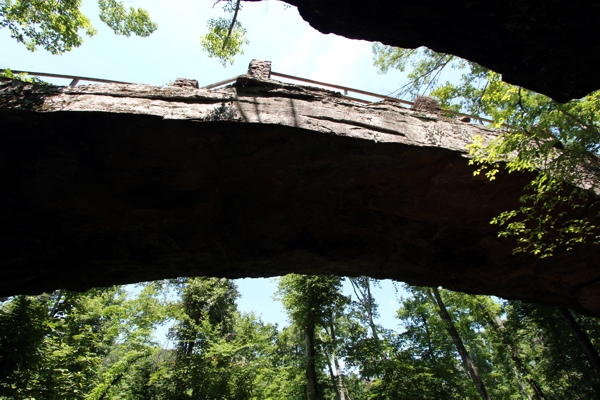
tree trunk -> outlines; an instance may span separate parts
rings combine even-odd
[[[470,357],[448,313],[437,288],[432,288],[428,293],[430,297],[433,297],[438,306],[440,316],[446,325],[448,331],[460,355],[462,360],[470,375],[477,389],[483,400],[492,400],[488,393],[483,382],[480,377],[477,370]],[[433,292],[433,296],[431,295],[431,291]]]
[[[344,395],[345,387],[338,359],[335,350],[337,346],[337,340],[334,327],[333,321],[333,317],[331,317],[329,322],[330,334],[333,343],[332,350],[332,355],[334,363],[337,381],[336,383],[337,385],[338,398],[341,400],[345,400],[345,393]]]
[[[600,382],[600,357],[595,349],[586,333],[582,330],[568,309],[559,306],[558,309],[565,321],[571,330],[577,341],[584,353],[591,367],[593,372]]]
[[[359,283],[353,278],[349,278],[352,285],[355,293],[359,301],[363,306],[366,311],[369,325],[373,336],[377,341],[379,338],[373,316],[373,301],[370,289],[370,281],[368,277],[364,277],[365,281],[365,288],[361,287]]]
[[[306,367],[307,389],[307,400],[316,400],[317,392],[317,381],[315,363],[315,351],[314,338],[315,326],[313,318],[309,318],[305,327],[305,336],[306,358]]]
[[[325,349],[325,353],[328,361],[327,360],[327,365],[330,375],[331,380],[333,385],[338,386],[337,380],[333,368],[331,364],[331,360],[330,356],[326,350]],[[339,391],[337,391],[336,394],[338,400],[343,400],[340,396]]]
[[[334,363],[337,381],[338,396],[340,400],[345,400],[345,390],[346,390],[345,386],[343,382],[343,378],[339,364],[339,363],[335,350],[334,350],[332,354]]]
[[[514,374],[518,384],[519,388],[525,397],[529,400],[533,400],[531,396],[527,391],[526,388],[521,379],[521,377],[515,365],[513,365],[512,368]]]
[[[332,361],[337,365],[337,359],[334,360],[335,352],[332,358],[327,349],[326,342],[322,336],[319,332],[319,338],[322,344],[321,347],[324,353],[327,360],[327,365],[331,380],[332,384],[338,388],[338,382],[331,363]],[[338,400],[343,400],[343,398],[340,394],[338,389],[336,392],[336,396]],[[336,366],[336,370],[339,370],[339,367]]]
[[[494,318],[496,324],[501,332],[502,340],[506,344],[512,359],[515,365],[520,371],[527,381],[535,393],[539,400],[546,400],[546,397],[538,383],[531,376],[529,369],[521,360],[516,350],[512,344],[509,339],[505,334],[506,329],[500,317],[496,315]]]
[[[55,317],[63,297],[63,290],[58,290],[58,295],[54,303],[54,305],[50,313],[50,317],[53,318]]]
[[[528,367],[523,363],[511,339],[508,337],[506,328],[501,319],[498,315],[492,315],[480,304],[478,304],[479,307],[487,317],[491,326],[495,328],[499,332],[502,342],[507,348],[510,356],[515,368],[515,372],[520,386],[522,385],[519,377],[519,373],[523,376],[532,389],[539,400],[547,400],[541,388],[535,379],[531,377],[531,374]],[[530,397],[527,393],[527,397],[530,398]]]

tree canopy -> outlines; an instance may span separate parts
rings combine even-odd
[[[97,34],[88,17],[81,10],[82,4],[81,0],[54,0],[50,1],[34,0],[1,0],[0,5],[0,27],[9,29],[12,37],[31,51],[41,48],[55,54],[61,54],[80,46],[84,41],[83,36],[91,37]],[[227,17],[212,18],[207,21],[208,32],[200,38],[201,47],[209,57],[215,57],[225,66],[228,62],[232,64],[236,54],[243,54],[242,46],[249,43],[245,36],[246,32],[237,17],[242,6],[239,0],[216,0],[215,5],[222,3],[223,12]],[[124,2],[116,0],[98,0],[99,17],[116,35],[147,37],[159,28],[151,18],[147,11],[141,8],[125,7]]]
[[[60,54],[69,51],[83,43],[82,33],[88,36],[94,36],[97,32],[92,26],[88,17],[81,12],[81,0],[54,0],[50,1],[30,0],[2,0],[0,4],[0,28],[9,28],[12,37],[32,51],[40,47],[54,54]],[[110,27],[116,34],[128,36],[134,34],[143,37],[148,36],[158,28],[144,9],[130,7],[128,11],[122,3],[115,0],[98,0],[100,19]]]
[[[342,291],[344,277],[291,275],[279,279],[279,297],[288,312],[289,322],[284,327],[266,323],[254,314],[240,312],[237,307],[238,289],[232,280],[217,278],[185,278],[141,284],[134,290],[123,287],[100,288],[81,293],[61,291],[35,296],[17,296],[0,301],[0,398],[5,399],[180,399],[407,399],[460,399],[481,397],[460,353],[466,351],[492,399],[531,399],[596,398],[600,393],[600,383],[573,333],[557,309],[436,289],[406,286],[406,297],[398,299],[398,330],[387,330],[368,317],[378,306],[372,291],[373,280],[359,277],[352,298]],[[597,319],[571,313],[573,322],[595,353],[600,339],[600,325]],[[153,332],[168,323],[170,345],[158,342]]]
[[[530,252],[542,257],[550,256],[559,249],[572,250],[578,243],[587,242],[600,243],[600,227],[593,222],[598,215],[597,200],[588,201],[589,197],[596,199],[600,189],[600,165],[598,155],[600,148],[600,91],[592,93],[581,99],[560,103],[538,93],[503,82],[500,75],[475,63],[425,48],[413,49],[394,48],[376,43],[373,47],[374,62],[382,74],[392,68],[404,71],[410,66],[409,81],[396,91],[399,97],[425,95],[438,99],[443,109],[492,118],[491,126],[503,133],[491,143],[483,143],[479,137],[469,147],[472,157],[471,163],[477,165],[476,174],[483,173],[492,181],[497,173],[521,171],[536,172],[536,178],[524,188],[521,207],[501,213],[491,222],[502,226],[501,236],[516,236],[518,243],[515,252]],[[459,82],[439,82],[444,69],[454,69],[462,73]],[[580,218],[566,217],[565,209],[580,209]]]

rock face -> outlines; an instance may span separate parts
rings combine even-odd
[[[473,175],[463,149],[475,134],[493,138],[494,131],[417,109],[411,111],[390,100],[362,107],[333,92],[244,76],[234,86],[214,91],[184,87],[156,87],[141,85],[111,85],[68,88],[34,86],[5,80],[0,86],[0,117],[2,122],[0,183],[3,195],[0,201],[0,296],[64,288],[81,290],[96,286],[181,276],[263,277],[291,273],[326,273],[390,278],[420,285],[441,285],[451,289],[567,306],[600,317],[600,257],[597,247],[587,246],[543,260],[524,255],[511,256],[512,241],[497,238],[496,226],[488,223],[498,213],[516,206],[529,175],[502,174],[492,183]]]
[[[409,48],[425,46],[437,51],[456,55],[478,63],[502,74],[504,80],[545,94],[559,101],[565,101],[582,96],[600,88],[600,74],[596,73],[600,60],[599,41],[592,38],[600,38],[600,3],[581,0],[555,0],[541,3],[533,0],[484,1],[462,0],[451,1],[433,0],[413,1],[381,0],[284,0],[290,4],[297,6],[302,17],[316,29],[324,33],[333,33],[350,38],[381,42],[388,45]]]
[[[173,84],[173,86],[180,87],[200,88],[197,80],[182,78],[177,78]]]

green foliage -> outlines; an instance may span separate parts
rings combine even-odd
[[[408,82],[401,90],[401,94],[426,94],[438,99],[443,108],[470,114],[481,114],[493,118],[492,126],[503,131],[498,138],[488,143],[477,137],[469,149],[473,163],[479,167],[474,174],[484,173],[492,181],[499,172],[530,172],[536,176],[525,188],[521,200],[522,206],[513,210],[506,210],[491,222],[501,226],[500,236],[515,236],[517,240],[516,252],[529,252],[542,257],[552,256],[558,249],[571,250],[579,243],[600,243],[600,228],[588,217],[598,215],[597,201],[592,201],[590,209],[582,209],[590,204],[589,195],[593,192],[598,193],[600,136],[600,92],[594,92],[581,99],[562,104],[540,94],[503,82],[500,75],[474,63],[424,48],[411,50],[401,49],[375,44],[373,48],[375,64],[383,74],[390,68],[404,70],[408,64],[413,67]],[[440,71],[449,66],[463,72],[460,82],[439,84]],[[573,208],[582,216],[574,218]]]
[[[102,376],[101,381],[98,385],[96,385],[86,397],[91,400],[99,400],[105,398],[108,392],[115,383],[118,382],[136,361],[144,357],[148,357],[151,352],[147,349],[144,350],[132,351],[127,352],[114,363],[110,367]]]
[[[511,338],[516,343],[519,352],[528,362],[531,367],[530,373],[542,386],[547,398],[558,399],[568,398],[573,399],[591,399],[600,397],[600,382],[595,378],[585,357],[565,323],[559,315],[556,308],[530,304],[517,301],[511,301],[505,305],[504,311],[506,315],[506,327]],[[598,318],[588,317],[576,314],[577,322],[586,332],[597,349],[600,344],[600,322]]]
[[[172,282],[180,293],[181,300],[171,308],[177,322],[172,328],[170,334],[176,341],[175,356],[164,363],[163,367],[148,377],[148,385],[155,386],[160,383],[162,390],[162,398],[167,399],[206,398],[249,399],[267,391],[268,384],[267,377],[273,376],[272,359],[277,333],[276,327],[268,324],[264,324],[251,314],[240,315],[236,310],[235,299],[239,296],[235,285],[229,279],[209,278],[178,279]]]
[[[137,298],[129,299],[123,289],[116,288],[94,289],[84,293],[63,291],[35,296],[18,296],[3,303],[0,318],[0,367],[5,373],[0,376],[0,394],[13,398],[47,398],[80,399],[88,395],[92,398],[102,398],[113,382],[124,374],[134,359],[144,356],[151,346],[152,328],[161,322],[160,312],[138,314],[139,310],[157,307],[154,289],[146,287]],[[128,347],[118,346],[120,354],[114,362],[108,362],[118,341],[127,341]]]
[[[489,72],[486,93],[482,94],[481,101],[488,113],[500,124],[511,126],[508,131],[486,145],[478,137],[469,148],[472,158],[471,163],[479,166],[475,173],[485,172],[487,177],[492,180],[502,168],[510,172],[535,172],[535,177],[524,189],[520,208],[503,212],[491,222],[503,226],[499,236],[516,236],[518,245],[513,252],[530,252],[541,257],[551,256],[558,249],[572,250],[577,243],[600,243],[600,230],[586,217],[572,218],[572,210],[579,210],[584,216],[589,200],[588,194],[582,187],[592,191],[597,190],[598,153],[600,142],[596,114],[600,110],[599,93],[594,93],[580,100],[560,104],[542,95],[501,82],[499,76]],[[590,208],[587,215],[599,213]]]
[[[43,81],[36,77],[30,76],[26,73],[20,73],[16,75],[8,68],[2,70],[0,74],[0,78],[6,78],[20,81],[26,83],[31,83],[39,85],[49,85],[47,82]]]
[[[478,396],[444,323],[440,317],[437,306],[425,288],[407,287],[410,297],[402,300],[398,314],[404,330],[401,334],[388,338],[388,356],[380,364],[381,373],[373,382],[371,389],[375,399],[452,399],[477,398]],[[459,334],[471,358],[475,364],[492,398],[513,399],[522,398],[511,360],[506,356],[505,346],[488,323],[488,315],[498,315],[500,308],[499,304],[484,296],[473,296],[445,290],[440,290],[448,311]]]
[[[285,309],[287,310],[292,321],[305,321],[311,319],[322,326],[328,325],[349,301],[349,299],[341,293],[342,278],[331,275],[306,275],[290,274],[280,278],[279,283],[279,289],[275,297],[281,300]]]
[[[379,43],[374,43],[372,49],[374,57],[374,65],[379,69],[379,73],[385,74],[390,69],[395,69],[404,72],[409,65],[411,69],[408,75],[409,83],[403,86],[396,91],[399,97],[403,97],[408,94],[414,97],[420,93],[424,93],[436,86],[442,71],[446,66],[460,67],[460,65],[456,65],[456,58],[452,56],[435,52],[427,48],[407,49],[385,46]]]
[[[243,54],[242,47],[250,42],[246,37],[246,31],[237,19],[238,13],[242,7],[240,0],[217,0],[216,4],[220,2],[224,3],[223,8],[224,12],[231,15],[227,18],[221,17],[214,19],[210,19],[207,23],[208,33],[200,37],[203,50],[207,52],[208,56],[217,58],[224,67],[229,63],[233,64],[235,55]]]
[[[100,19],[105,23],[118,35],[131,36],[132,33],[141,37],[147,37],[157,29],[158,25],[151,20],[149,14],[144,10],[140,8],[136,9],[131,6],[128,12],[120,1],[113,0],[98,0],[98,4],[100,9]]]
[[[256,391],[252,398],[257,400],[268,399],[304,399],[306,395],[305,359],[304,334],[303,328],[294,323],[283,328],[276,338],[271,357],[271,368],[262,370],[257,380]]]
[[[33,51],[40,47],[54,54],[61,54],[79,46],[83,43],[82,32],[86,35],[91,37],[97,33],[86,16],[80,10],[82,4],[80,0],[0,0],[0,28],[8,28],[11,32],[11,37],[25,45],[28,50]],[[127,11],[122,3],[115,0],[99,0],[100,17],[116,34],[129,36],[134,34],[145,38],[157,29],[157,25],[152,21],[145,10],[131,8]]]
[[[90,37],[97,33],[86,16],[81,11],[81,0],[0,0],[0,28],[9,28],[12,38],[25,45],[28,50],[33,51],[40,47],[54,54],[61,54],[80,46],[83,42],[82,33]],[[224,0],[217,0],[217,3],[224,2],[223,10],[231,16],[211,19],[207,22],[208,33],[201,37],[201,45],[210,57],[215,57],[225,66],[233,63],[235,55],[243,54],[242,47],[249,43],[245,30],[236,18],[241,7],[240,1]],[[98,0],[100,19],[118,35],[147,37],[157,29],[158,25],[152,21],[147,11],[141,8],[125,7],[124,2],[116,0]]]
[[[44,358],[41,346],[45,337],[51,329],[46,322],[46,316],[47,310],[44,304],[26,296],[19,296],[3,303],[0,315],[0,395],[8,397],[14,396],[27,389],[27,382],[29,378],[38,369]]]
[[[0,390],[6,395],[18,398],[50,398],[79,399],[93,386],[103,358],[118,333],[113,327],[116,321],[112,312],[106,308],[123,298],[117,289],[94,290],[87,295],[68,292],[59,292],[37,296],[19,296],[3,304],[1,319],[3,330],[19,338],[17,343],[12,343],[7,336],[0,344],[0,351],[3,355],[0,363],[9,365],[10,372],[0,383]],[[31,348],[35,343],[35,351]]]
[[[206,51],[209,57],[217,58],[224,67],[225,67],[229,61],[230,66],[234,61],[234,57],[239,54],[243,54],[242,47],[250,43],[246,37],[246,31],[239,21],[235,21],[231,34],[229,34],[229,29],[233,21],[233,17],[229,18],[220,17],[216,19],[210,19],[207,23],[207,27],[209,32],[201,37],[201,44],[204,51]]]
[[[83,293],[62,291],[36,296],[18,296],[3,300],[0,306],[0,398],[25,399],[169,400],[174,399],[306,399],[306,323],[311,319],[317,323],[315,359],[319,399],[336,399],[339,392],[335,359],[345,365],[340,374],[346,399],[455,399],[476,398],[477,394],[426,288],[408,287],[409,297],[402,299],[398,313],[402,329],[398,333],[372,326],[367,314],[378,309],[374,299],[352,303],[340,292],[342,279],[338,277],[290,275],[281,279],[279,294],[289,313],[292,323],[278,331],[276,326],[264,323],[254,315],[238,313],[235,302],[239,294],[233,281],[216,278],[184,278],[141,285],[133,294],[120,287],[96,289]],[[440,290],[454,324],[494,399],[521,399],[534,394],[531,383],[535,381],[548,399],[577,398],[598,398],[600,386],[572,335],[554,309],[514,301],[501,303],[490,298]],[[174,321],[170,334],[176,347],[164,350],[152,339],[155,328],[168,320]],[[600,324],[597,319],[575,314],[577,321],[596,347],[600,344]],[[364,294],[369,291],[370,279],[354,278]],[[501,330],[494,321],[501,318],[504,324]]]
[[[28,50],[33,51],[39,46],[49,51],[53,54],[60,54],[81,45],[83,41],[80,35],[81,30],[88,36],[93,36],[96,32],[89,20],[80,10],[81,0],[1,0],[0,5],[0,28],[8,28],[11,32],[11,37],[24,44]]]
[[[345,308],[349,303],[349,298],[341,293],[342,278],[331,275],[306,275],[290,274],[280,278],[276,297],[281,300],[293,324],[304,328],[304,335],[306,356],[301,359],[306,368],[306,383],[309,393],[312,387],[316,388],[317,398],[323,397],[340,390],[346,390],[343,376],[339,366],[339,358],[343,352],[343,341],[339,339],[345,330],[341,324]],[[329,380],[323,372],[326,368],[329,372]],[[315,356],[309,355],[314,350]],[[318,345],[314,344],[318,337]]]

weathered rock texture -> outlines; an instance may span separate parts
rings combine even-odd
[[[412,109],[417,110],[434,113],[436,114],[441,112],[441,109],[437,100],[433,98],[422,96],[417,96],[414,101],[411,107]]]
[[[177,78],[173,84],[173,86],[180,87],[186,87],[198,89],[199,88],[199,84],[197,80],[191,79],[181,78]]]
[[[591,314],[600,315],[600,255],[596,247],[585,247],[544,260],[525,255],[511,256],[512,242],[498,239],[490,220],[500,212],[516,206],[523,186],[532,176],[503,173],[492,183],[473,175],[463,150],[475,133],[489,138],[495,133],[475,125],[454,121],[420,110],[408,110],[391,101],[361,107],[333,92],[257,79],[246,74],[232,87],[212,91],[182,87],[156,87],[140,85],[85,86],[73,88],[41,87],[7,81],[0,86],[0,116],[2,121],[0,183],[3,195],[0,201],[0,296],[63,288],[81,290],[94,286],[180,276],[264,277],[294,272],[357,275],[396,279],[419,285],[441,285],[451,289],[567,306]]]
[[[297,6],[302,17],[316,29],[324,33],[333,33],[350,38],[381,42],[388,45],[409,48],[425,46],[437,51],[456,55],[478,63],[502,74],[505,81],[532,89],[562,101],[580,97],[594,90],[600,89],[600,76],[597,72],[600,61],[600,43],[597,39],[600,35],[600,2],[580,0],[557,0],[542,2],[531,0],[485,1],[461,0],[452,1],[440,0],[407,1],[387,0],[283,0],[288,3]]]
[[[250,64],[248,70],[248,75],[258,79],[271,79],[271,61],[259,60],[253,59]]]

